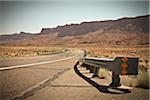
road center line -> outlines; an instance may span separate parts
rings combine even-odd
[[[37,65],[47,64],[54,63],[67,60],[73,58],[74,56],[70,57],[69,57],[61,59],[51,61],[47,61],[35,63],[28,64],[20,65],[13,66],[0,68],[0,71],[13,69],[17,68],[21,68],[26,67]]]

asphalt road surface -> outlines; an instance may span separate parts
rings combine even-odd
[[[8,100],[13,99],[17,96],[25,93],[26,92],[30,91],[34,88],[38,89],[49,81],[57,76],[61,75],[63,73],[68,70],[72,68],[79,58],[80,57],[83,55],[83,51],[79,50],[73,50],[73,49],[63,53],[51,55],[44,56],[26,57],[8,58],[0,58],[0,100]],[[22,67],[17,67],[20,66]]]

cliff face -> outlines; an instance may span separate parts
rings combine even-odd
[[[149,15],[145,16],[141,16],[133,18],[124,18],[116,20],[99,21],[87,22],[83,22],[80,24],[73,24],[61,26],[59,26],[55,28],[43,28],[40,33],[34,34],[33,34],[22,32],[19,34],[8,35],[4,35],[0,36],[0,44],[7,45],[7,44],[24,45],[24,44],[29,45],[47,45],[51,44],[66,45],[74,45],[87,44],[98,45],[96,44],[103,45],[111,44],[113,45],[117,45],[122,44],[120,45],[139,44],[149,44],[148,38],[149,32]]]
[[[119,30],[123,33],[148,33],[149,26],[148,28],[149,22],[149,16],[139,16],[141,17],[131,18],[124,18],[117,20],[111,21],[113,20],[106,21],[102,21],[88,22],[84,22],[80,24],[73,24],[69,25],[61,26],[54,28],[43,28],[41,31],[41,33],[54,33],[59,32],[59,35],[57,35],[61,37],[65,36],[69,36],[80,35],[86,34],[90,32],[94,32],[100,29],[104,31]]]

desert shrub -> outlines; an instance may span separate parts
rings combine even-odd
[[[102,79],[107,79],[109,77],[109,73],[107,69],[103,68],[100,68],[98,74],[99,78]]]
[[[146,68],[145,66],[141,65],[140,64],[139,69],[138,82],[138,86],[144,88],[149,88],[149,72]]]
[[[29,46],[25,47],[21,46],[0,46],[0,57],[11,57],[26,56],[31,56],[42,55],[40,54],[44,55],[58,53],[63,52],[64,48],[59,48],[55,47],[57,48],[53,47],[43,47]]]

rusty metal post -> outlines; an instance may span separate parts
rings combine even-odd
[[[121,86],[119,74],[118,74],[114,72],[112,72],[112,84],[111,82],[110,87],[114,87]]]

